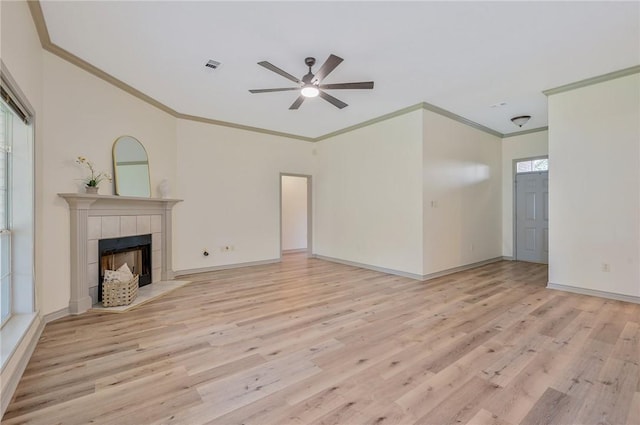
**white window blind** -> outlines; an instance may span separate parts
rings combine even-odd
[[[8,208],[8,195],[9,177],[8,179],[9,163],[8,158],[10,151],[10,134],[11,124],[10,122],[12,118],[11,113],[3,102],[0,106],[0,202],[0,231],[4,230],[8,230],[8,216],[7,212]]]
[[[10,182],[9,178],[10,164],[11,140],[11,127],[12,114],[3,101],[0,105],[0,323],[4,324],[11,315],[12,310],[11,299],[12,295],[11,286],[11,239],[9,217],[8,213],[9,209],[10,196],[9,189]]]

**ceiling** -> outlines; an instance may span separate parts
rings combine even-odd
[[[425,101],[503,134],[547,126],[547,103],[542,91],[640,64],[640,2],[476,2],[287,1],[229,2],[213,1],[41,1],[41,5],[51,42],[180,113],[315,138]],[[292,86],[292,82],[256,64],[265,60],[298,77],[306,73],[304,58],[311,55],[319,60],[314,70],[332,53],[345,59],[323,82],[376,81],[374,90],[333,90],[328,92],[350,105],[340,110],[320,98],[308,99],[297,111],[288,109],[297,96],[296,92],[250,94],[248,89]],[[510,117],[525,114],[534,117],[521,129],[511,124]],[[214,71],[204,66],[210,58],[223,64]]]

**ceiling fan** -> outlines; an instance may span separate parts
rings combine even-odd
[[[252,93],[262,93],[299,90],[301,94],[288,109],[293,110],[298,109],[306,98],[319,96],[335,106],[341,109],[349,105],[328,94],[323,90],[346,89],[373,89],[374,81],[364,82],[321,84],[322,80],[328,76],[344,59],[332,54],[329,57],[314,75],[310,69],[316,64],[316,59],[312,57],[305,58],[305,63],[309,68],[308,73],[299,79],[266,61],[258,62],[258,64],[298,84],[297,87],[263,89],[256,89],[248,90]]]

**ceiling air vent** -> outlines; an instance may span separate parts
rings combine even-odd
[[[221,63],[213,60],[209,60],[205,65],[205,67],[212,69],[214,69],[214,70],[220,67],[221,65]]]

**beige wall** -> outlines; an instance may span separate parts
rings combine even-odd
[[[424,242],[424,265],[423,274],[427,275],[501,256],[500,241],[500,187],[501,177],[500,154],[500,139],[494,136],[432,112],[425,109],[423,113],[424,122],[422,178],[424,222],[423,226]]]
[[[280,255],[280,173],[314,175],[314,144],[282,137],[190,121],[177,120],[177,175],[176,194],[185,201],[175,207],[174,236],[174,268],[179,271],[208,268],[225,265],[278,259]],[[220,248],[229,245],[235,248],[231,251],[222,252]],[[205,247],[211,253],[208,257],[201,255]]]
[[[0,3],[1,17],[1,59],[8,69],[32,105],[38,113],[41,107],[42,95],[42,57],[43,53],[37,33],[29,10],[26,1],[4,1]]]
[[[307,194],[307,178],[294,176],[282,176],[282,233],[282,250],[286,250],[307,249],[307,223],[308,219],[307,214],[308,201]]]
[[[640,73],[549,96],[549,102],[550,210],[550,245],[549,282],[553,284],[637,297],[640,297]],[[609,264],[610,271],[603,271],[603,264]]]
[[[418,275],[422,275],[422,112],[419,110],[324,140],[316,143],[318,163],[318,175],[315,182],[314,253],[329,257]]]
[[[34,145],[35,167],[35,200],[36,208],[40,207],[43,203],[44,196],[41,184],[45,178],[42,170],[44,162],[43,149],[45,141],[43,125],[43,54],[37,33],[26,2],[22,1],[8,2],[0,1],[1,19],[0,51],[2,63],[13,78],[19,89],[34,110],[35,116],[35,138]],[[36,213],[35,222],[35,248],[36,252],[35,277],[36,310],[42,310],[44,300],[43,295],[44,285],[43,281],[44,269],[43,255],[45,251],[43,242],[44,224],[42,214]]]
[[[533,133],[505,138],[502,141],[502,255],[506,257],[512,257],[514,254],[513,245],[514,237],[513,233],[514,219],[514,202],[513,197],[514,185],[513,160],[518,159],[543,156],[548,156],[548,131],[542,131]]]
[[[42,178],[40,182],[44,199],[37,210],[43,221],[43,230],[40,235],[40,242],[43,249],[43,266],[46,271],[42,276],[44,301],[43,313],[47,314],[67,307],[69,299],[70,260],[69,255],[69,213],[67,203],[56,193],[67,192],[78,192],[83,190],[82,178],[86,176],[86,170],[73,161],[79,154],[94,162],[97,169],[113,173],[112,156],[112,145],[116,138],[122,135],[133,135],[144,145],[149,155],[152,195],[157,196],[157,185],[164,177],[174,183],[176,179],[175,119],[171,116],[90,74],[50,53],[44,52],[44,110],[43,131],[46,137],[42,150],[44,160],[41,168]],[[100,194],[113,194],[113,184],[105,181],[100,186]]]
[[[501,191],[501,139],[433,112],[422,109],[319,142],[318,147],[318,174],[316,195],[314,252],[321,255],[420,277],[501,256],[500,235]]]

